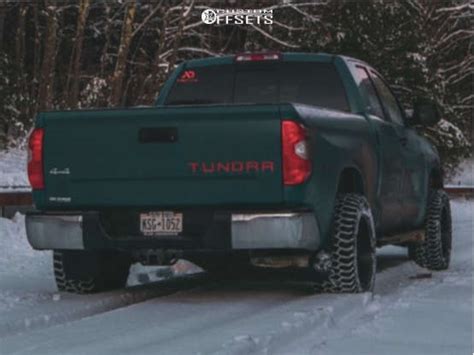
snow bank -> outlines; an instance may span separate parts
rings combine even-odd
[[[26,239],[24,220],[24,216],[16,214],[12,220],[0,218],[0,312],[4,312],[20,304],[25,305],[32,305],[49,297],[45,292],[53,286],[52,279],[52,269],[50,252],[46,252],[34,251],[29,245]]]
[[[447,184],[451,186],[474,186],[474,156],[473,158],[467,159],[462,163],[461,163],[459,167],[459,171],[447,181]]]
[[[17,213],[12,220],[4,218],[0,218],[0,274],[5,273],[11,273],[12,266],[15,265],[15,273],[19,276],[28,272],[32,272],[36,274],[43,271],[42,268],[50,265],[50,253],[46,252],[36,251],[31,248],[26,238],[25,223],[24,215]]]
[[[0,151],[0,190],[9,189],[16,186],[29,186],[26,171],[27,154],[25,150],[17,149],[13,149],[6,151]]]

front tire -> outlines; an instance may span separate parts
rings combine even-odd
[[[110,251],[94,251],[72,250],[54,250],[53,257],[54,274],[58,290],[71,293],[82,294],[93,293],[122,288],[125,287],[129,272],[131,261],[129,256]]]
[[[430,270],[444,270],[448,268],[450,263],[450,258],[452,243],[452,226],[450,205],[448,196],[444,190],[439,189],[431,192],[428,199],[428,203],[425,221],[425,238],[422,243],[414,244],[408,246],[408,255],[417,264]]]
[[[354,293],[372,291],[374,286],[376,269],[376,250],[375,231],[373,219],[371,211],[367,201],[363,196],[356,194],[351,193],[338,196],[336,201],[333,220],[333,225],[331,259],[331,265],[327,281],[322,284],[325,291],[341,293]]]

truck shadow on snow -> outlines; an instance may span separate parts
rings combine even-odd
[[[163,280],[178,279],[186,275],[189,276],[194,274],[202,276],[202,286],[207,288],[227,290],[231,289],[244,291],[249,290],[256,291],[260,290],[264,291],[275,290],[292,290],[299,293],[316,292],[307,281],[319,277],[309,270],[289,268],[285,269],[261,268],[253,267],[230,274],[215,276],[205,273],[202,269],[184,260],[185,266],[168,268],[160,267],[142,267],[140,271],[135,273],[133,282],[129,282],[129,286],[159,285]],[[409,261],[405,252],[401,249],[394,252],[386,251],[377,255],[377,271],[378,273],[398,266]]]
[[[405,254],[384,254],[382,255],[377,255],[377,272],[380,272],[399,265],[405,262],[409,261],[408,256]]]

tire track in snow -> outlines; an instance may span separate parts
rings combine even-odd
[[[206,279],[205,273],[193,274],[195,275],[181,276],[144,285],[130,287],[123,290],[114,291],[97,294],[85,295],[56,294],[58,297],[55,302],[51,302],[46,304],[38,304],[35,309],[29,307],[19,311],[16,309],[9,313],[3,313],[0,322],[0,338],[11,335],[41,328],[49,327],[82,319],[83,318],[97,315],[134,304],[143,302],[153,298],[165,296],[181,291],[191,289],[203,284]],[[68,301],[64,304],[60,304],[62,298]]]
[[[281,310],[280,322],[276,322],[274,329],[263,333],[255,332],[242,333],[229,342],[223,344],[222,348],[214,352],[214,354],[230,354],[275,353],[284,348],[296,338],[300,338],[311,333],[318,333],[323,341],[325,334],[336,328],[365,316],[369,317],[378,311],[380,294],[396,294],[410,282],[409,277],[414,275],[423,270],[407,260],[401,264],[394,265],[393,259],[403,260],[403,257],[395,258],[389,256],[386,266],[382,260],[382,271],[377,273],[375,294],[370,293],[341,295],[335,294],[322,294],[316,295],[317,299],[313,298],[304,300],[297,305],[291,304]]]

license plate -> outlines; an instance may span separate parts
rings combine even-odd
[[[157,212],[141,213],[140,216],[140,230],[143,234],[147,236],[162,235],[176,235],[182,231],[182,222],[183,218],[182,213],[176,213],[168,211],[161,211]]]

